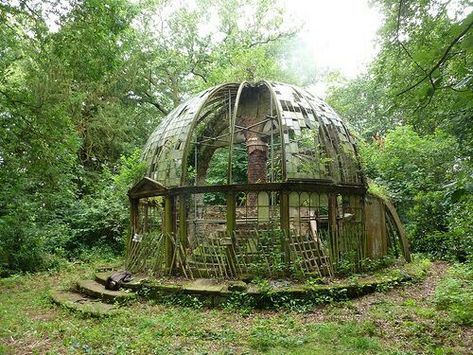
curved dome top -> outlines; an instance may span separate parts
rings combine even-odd
[[[364,185],[357,155],[355,141],[344,123],[330,106],[304,89],[292,85],[263,81],[258,83],[229,83],[207,89],[184,102],[167,115],[149,138],[143,153],[143,158],[148,164],[147,176],[168,187],[209,184],[216,181],[208,178],[209,166],[223,166],[227,176],[223,183],[230,184],[242,182],[235,170],[247,163],[248,175],[246,183],[271,182],[282,182],[292,180],[324,180],[339,184],[349,184]]]

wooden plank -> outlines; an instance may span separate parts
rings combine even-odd
[[[391,215],[393,219],[399,234],[403,254],[406,260],[406,261],[411,262],[411,258],[409,246],[409,243],[406,236],[405,230],[397,212],[395,208],[391,202],[387,200],[383,201],[384,205]]]

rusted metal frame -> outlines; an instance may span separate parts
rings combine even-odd
[[[266,119],[262,121],[260,121],[251,125],[247,127],[245,127],[237,125],[235,126],[237,127],[241,130],[239,131],[245,131],[245,130],[256,133],[258,131],[251,131],[251,129],[267,122],[271,120],[272,119]]]
[[[289,85],[303,100],[310,108],[312,112],[314,119],[318,121],[318,128],[322,127],[323,125],[318,116],[314,107],[311,102],[313,98],[308,97],[308,95],[300,91],[300,89],[293,85]],[[325,163],[322,171],[322,166],[320,160],[321,160],[321,156],[324,152],[327,153],[326,149],[324,144],[322,149],[317,148],[315,158],[317,161],[317,166],[320,177],[322,177],[322,172],[325,171],[326,163]],[[320,146],[320,140],[324,141],[324,137],[317,130],[317,142]],[[303,105],[299,104],[300,109],[301,107],[301,113],[306,110],[306,115],[309,115],[306,109]],[[299,145],[299,141],[302,140],[302,133],[300,139],[293,140]],[[308,129],[311,131],[314,129],[310,128]],[[302,132],[302,127],[300,131]],[[331,175],[330,173],[327,175]]]
[[[224,248],[220,245],[219,240],[214,240],[212,241],[213,249],[220,272],[221,277],[224,278],[228,278],[229,276],[228,272],[227,271],[227,264],[225,260],[226,256]],[[221,254],[222,250],[223,248],[223,254]]]
[[[214,119],[219,116],[224,114],[224,113],[227,108],[227,103],[232,101],[222,95],[212,99],[212,101],[206,103],[206,106],[201,110],[206,110],[201,116],[196,119],[195,128],[199,125],[206,119],[213,114]]]
[[[313,114],[318,121],[319,123],[319,128],[326,134],[320,134],[319,136],[322,142],[322,145],[324,148],[325,153],[329,156],[330,159],[334,158],[331,153],[328,149],[329,147],[329,141],[328,143],[326,137],[328,138],[330,142],[331,150],[335,152],[335,154],[337,154],[337,150],[334,146],[333,141],[326,128],[326,126],[322,119],[318,116],[316,108],[312,105],[312,100],[306,100],[306,101],[310,107],[313,113]],[[333,163],[330,163],[329,166],[328,176],[335,176],[335,173],[332,168],[333,168]],[[300,91],[295,90],[298,92]],[[338,162],[338,157],[337,160]]]
[[[258,126],[260,125],[268,122],[271,121],[271,118],[267,118],[263,120],[255,123],[247,127],[242,128],[245,130],[248,130]]]
[[[214,114],[214,116],[217,116],[220,112],[222,108],[226,105],[226,102],[220,102],[220,104],[210,108],[211,107],[207,106],[205,107],[209,109],[208,110],[200,116],[196,122],[196,126],[198,126],[200,124],[212,114]],[[193,131],[188,131],[191,132]]]
[[[365,185],[367,186],[368,184],[367,180],[365,175],[361,173],[362,171],[361,157],[360,157],[357,146],[350,140],[351,135],[347,127],[343,124],[342,127],[346,133],[347,134],[349,145],[350,143],[355,153],[355,157],[358,169],[360,173],[359,175],[361,178],[361,182]]]
[[[312,271],[310,265],[309,257],[306,250],[305,249],[305,245],[304,245],[299,232],[297,232],[293,234],[298,248],[299,255],[302,259],[302,262],[304,266],[306,272],[310,272]]]
[[[197,144],[201,144],[207,142],[207,141],[216,140],[222,140],[219,138],[222,138],[230,135],[230,131],[229,133],[222,134],[218,136],[214,137],[211,137],[203,136],[204,139],[200,141],[197,141]],[[227,142],[226,140],[225,142]]]
[[[270,134],[263,132],[261,132],[244,127],[243,126],[235,125],[238,129],[237,133],[244,131],[252,132],[253,133],[263,136],[270,136]]]
[[[130,266],[134,266],[136,265],[137,255],[139,254],[140,250],[140,243],[136,241],[137,242],[133,241],[133,238],[132,238],[130,250]],[[140,229],[139,225],[135,231],[136,234],[138,234],[138,231],[141,232]],[[140,224],[138,220],[138,225]]]
[[[340,173],[340,181],[345,181],[346,183],[349,179],[349,175],[350,175],[348,171],[344,170],[344,167],[347,167],[351,165],[346,160],[346,154],[342,152],[342,145],[337,128],[333,123],[330,125],[326,125],[325,127],[330,134],[330,138],[334,144],[333,146],[335,150],[338,163],[338,169]]]
[[[249,83],[245,81],[239,85],[236,96],[235,101],[234,108],[232,114],[230,118],[230,137],[229,156],[228,160],[227,179],[227,184],[231,184],[233,180],[232,167],[233,169],[233,149],[235,132],[236,116],[238,111],[241,94],[243,90]]]
[[[193,132],[197,123],[197,120],[202,110],[206,105],[208,101],[223,88],[234,85],[234,86],[239,85],[236,83],[229,84],[223,84],[216,87],[210,92],[206,100],[202,102],[200,106],[197,109],[192,120],[190,127],[189,132]],[[192,138],[192,134],[189,134],[185,141],[185,144],[183,150],[181,169],[181,185],[184,185],[187,178],[187,169],[188,167],[187,158],[189,154]]]
[[[200,124],[206,119],[213,114],[213,118],[217,117],[223,113],[224,111],[223,109],[226,107],[227,101],[226,99],[219,99],[214,102],[219,104],[214,104],[213,107],[209,107],[212,105],[208,104],[205,108],[208,109],[205,113],[200,116],[196,122],[196,127]]]
[[[336,159],[336,164],[337,168],[335,169],[338,173],[339,179],[339,181],[344,181],[343,162],[342,164],[340,155],[339,146],[339,140],[336,140],[333,134],[333,130],[329,129],[329,126],[334,126],[332,122],[330,125],[326,125],[324,124],[321,126],[329,140],[331,148],[334,154],[330,157],[333,159]],[[332,172],[332,175],[334,175],[334,172]]]
[[[321,276],[320,272],[317,267],[312,267],[311,262],[310,247],[307,246],[305,242],[304,238],[299,232],[296,236],[298,242],[300,247],[302,258],[303,256],[304,263],[307,271],[310,272],[314,271],[316,268],[318,273],[320,277]]]
[[[281,139],[281,170],[283,182],[287,180],[286,165],[286,159],[285,144],[283,127],[282,122],[282,114],[279,101],[276,94],[273,88],[269,82],[265,80],[261,82],[266,85],[270,93],[276,108],[276,116],[279,126],[280,135]]]
[[[200,116],[197,121],[197,123],[199,123],[210,114],[214,112],[215,112],[217,107],[222,107],[226,106],[227,96],[226,96],[228,91],[224,91],[225,95],[223,94],[217,94],[214,96],[212,96],[212,99],[206,102],[205,107],[206,111],[204,115]]]
[[[217,112],[223,108],[227,105],[227,97],[222,94],[214,96],[213,96],[211,100],[206,102],[204,107],[202,107],[202,110],[206,109],[205,113],[201,116],[197,118],[196,124],[199,124],[211,114]],[[230,94],[233,95],[233,93]]]
[[[198,143],[198,142],[194,144],[197,146],[201,146],[216,147],[223,147],[226,145],[218,145],[212,144],[202,143]]]
[[[206,146],[221,147],[225,146],[229,141],[218,138],[214,138],[214,139],[211,139],[203,141],[196,141],[195,144],[197,146]],[[224,143],[219,145],[217,144],[207,143],[208,141],[212,141],[213,140],[214,142],[215,143]]]
[[[265,191],[275,191],[318,192],[363,195],[366,193],[366,187],[359,185],[337,184],[332,184],[324,182],[292,181],[287,182],[277,183],[240,184],[226,185],[185,186],[170,188],[166,193],[159,193],[153,196],[177,195],[183,193],[188,193],[193,194],[211,192],[237,192],[246,191],[250,192]]]
[[[169,126],[174,120],[177,116],[175,115],[170,115],[176,111],[178,107],[184,104],[183,102],[181,105],[177,106],[174,110],[170,112],[168,116],[166,116],[170,118],[167,121],[166,119],[162,122],[163,128],[162,127],[162,132],[166,132]],[[157,155],[156,153],[159,148],[162,147],[157,144],[154,156],[154,158],[152,154],[151,157],[151,162],[154,163],[154,159],[156,159]],[[146,158],[145,154],[147,151],[148,142],[146,145],[141,155],[141,158],[144,159]],[[154,164],[150,164],[148,168],[147,169],[147,174],[151,174],[151,166]]]
[[[217,137],[202,136],[203,139],[199,141],[197,136],[196,136],[194,141],[192,142],[196,145],[200,145],[201,146],[206,145],[205,142],[214,141],[218,141],[222,142],[224,146],[229,144],[229,140],[220,139],[222,138],[229,135],[231,133],[225,133],[215,136]],[[223,102],[219,107],[220,111],[215,114],[214,117],[210,118],[214,120],[219,117],[219,115],[223,114],[223,112],[222,108],[224,108],[227,102]],[[203,120],[209,116],[209,114],[214,112],[215,111],[210,111],[203,115],[207,117],[200,119],[197,125],[201,124]],[[225,129],[224,128],[220,131],[224,131]]]

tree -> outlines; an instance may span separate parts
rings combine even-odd
[[[17,4],[0,4],[0,181],[2,188],[0,195],[0,264],[7,270],[33,270],[48,267],[47,255],[78,256],[81,249],[97,245],[117,246],[127,229],[124,217],[128,207],[123,198],[127,186],[137,178],[133,173],[123,175],[123,171],[142,172],[136,153],[163,116],[190,94],[223,81],[283,77],[279,56],[284,41],[297,30],[286,24],[285,15],[275,3],[267,0],[199,1],[193,5],[172,1],[163,1],[138,3],[124,0],[76,0],[65,3],[55,0],[21,0]]]
[[[371,176],[390,189],[409,228],[414,247],[421,251],[427,251],[437,256],[451,256],[465,259],[454,245],[467,245],[471,237],[472,223],[458,215],[467,216],[467,211],[459,212],[471,205],[472,198],[473,166],[471,159],[473,144],[473,79],[471,70],[473,62],[473,14],[468,13],[469,0],[454,2],[438,0],[411,1],[403,0],[379,0],[375,2],[386,17],[378,38],[379,53],[364,74],[352,81],[348,81],[334,77],[329,96],[329,102],[349,118],[350,122],[362,132],[363,137],[371,143],[362,152]],[[408,125],[413,128],[401,127]]]

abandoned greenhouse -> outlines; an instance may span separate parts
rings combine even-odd
[[[126,267],[129,271],[146,273],[158,276],[171,275],[192,279],[199,278],[238,279],[250,274],[268,277],[291,277],[309,275],[328,277],[336,275],[340,264],[344,262],[357,269],[365,259],[374,259],[389,255],[409,259],[409,252],[402,225],[394,208],[389,202],[368,193],[367,182],[360,165],[355,139],[339,116],[325,103],[307,91],[292,85],[263,81],[258,83],[230,83],[207,89],[183,103],[166,116],[150,137],[144,149],[143,158],[147,165],[147,175],[128,192],[131,204],[132,232],[127,242]]]

